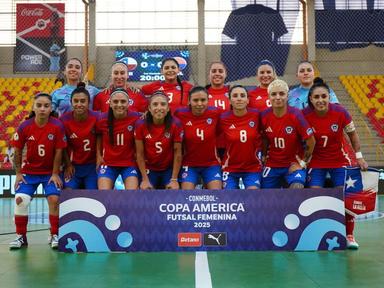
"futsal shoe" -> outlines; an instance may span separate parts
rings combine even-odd
[[[13,250],[19,249],[25,247],[25,249],[28,245],[27,239],[25,235],[23,235],[17,234],[16,239],[9,243],[9,247],[12,251]]]
[[[58,236],[55,234],[50,236],[50,240],[49,243],[52,249],[58,249]]]
[[[356,241],[353,235],[347,235],[346,237],[347,243],[346,245],[348,249],[356,250],[359,248],[359,244]]]

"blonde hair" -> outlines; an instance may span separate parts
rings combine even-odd
[[[284,81],[280,79],[276,79],[269,84],[268,89],[268,94],[270,94],[272,90],[272,89],[279,88],[283,89],[284,91],[288,93],[289,89],[289,88],[288,84]]]

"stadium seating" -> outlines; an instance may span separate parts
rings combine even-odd
[[[346,90],[352,98],[359,108],[362,113],[367,116],[367,117],[373,126],[379,136],[384,139],[384,75],[341,75],[339,78],[341,82],[344,86]]]
[[[7,143],[11,138],[16,129],[29,113],[32,108],[32,102],[33,96],[39,92],[45,92],[50,93],[61,86],[61,82],[55,84],[55,78],[0,78],[0,124],[0,161],[2,162],[4,158],[4,154],[6,150]]]

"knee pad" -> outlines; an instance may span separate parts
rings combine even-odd
[[[14,214],[16,215],[27,216],[28,214],[28,208],[32,198],[31,197],[30,195],[21,193],[17,193],[15,196],[15,203]],[[22,200],[22,202],[18,204],[17,204],[16,200],[17,198],[21,198]]]

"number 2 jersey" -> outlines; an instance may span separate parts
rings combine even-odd
[[[309,168],[339,168],[347,165],[351,165],[351,161],[348,156],[344,147],[344,128],[349,127],[347,126],[354,127],[353,122],[351,117],[344,107],[340,105],[330,103],[328,112],[324,116],[317,115],[313,109],[309,107],[303,110],[303,114],[313,129],[316,142],[312,158],[309,164]]]
[[[313,135],[313,131],[304,117],[301,111],[292,107],[287,107],[287,112],[281,117],[277,117],[273,112],[272,108],[269,108],[261,113],[261,120],[264,137],[268,140],[268,152],[266,166],[269,167],[289,167],[292,163],[297,162],[296,155],[302,157],[303,149],[303,141],[307,139]]]
[[[182,123],[184,131],[183,147],[184,149],[182,166],[201,167],[207,167],[216,165],[220,165],[217,154],[216,144],[217,126],[220,113],[220,110],[214,107],[208,107],[201,116],[197,116],[193,115],[190,108],[180,108],[176,110],[175,115]]]
[[[19,127],[14,135],[11,145],[14,147],[22,150],[26,144],[26,156],[22,164],[21,173],[28,174],[51,174],[53,167],[54,157],[56,149],[62,149],[66,147],[67,145],[63,124],[57,119],[50,116],[48,122],[44,126],[40,127],[35,123],[35,118],[34,117],[24,121]]]
[[[172,169],[174,152],[174,143],[181,143],[183,138],[183,131],[181,123],[177,119],[173,119],[171,126],[168,131],[165,131],[165,124],[159,125],[153,124],[149,126],[144,120],[137,121],[135,129],[135,139],[143,141],[146,168],[155,171],[163,171],[171,167]]]
[[[100,113],[88,110],[88,114],[87,118],[83,121],[76,121],[73,116],[73,112],[68,112],[63,115],[60,119],[64,126],[67,139],[68,143],[67,151],[69,156],[72,163],[78,165],[96,163],[96,123],[100,117]]]
[[[223,163],[223,171],[234,172],[261,172],[261,162],[257,155],[261,150],[261,143],[260,120],[259,111],[255,109],[248,109],[247,113],[242,116],[238,116],[234,115],[233,111],[224,112],[220,117],[219,124],[219,129],[224,135],[226,145]]]
[[[113,119],[113,145],[110,140],[108,125],[108,113],[103,113],[96,125],[96,130],[98,134],[101,134],[102,138],[103,156],[104,164],[108,166],[119,167],[136,167],[134,133],[135,122],[140,118],[140,114],[136,112],[129,112],[124,119]]]

